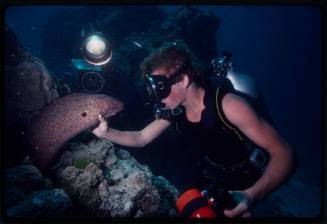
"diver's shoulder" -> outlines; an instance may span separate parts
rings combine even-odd
[[[244,115],[250,113],[248,112],[253,111],[251,104],[244,98],[243,97],[233,93],[227,93],[222,99],[222,109],[224,114],[228,120],[234,124],[238,123],[242,120]]]

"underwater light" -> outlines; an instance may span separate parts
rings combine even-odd
[[[112,56],[112,50],[106,39],[99,33],[95,33],[97,34],[92,35],[85,39],[82,49],[82,52],[85,59],[88,63],[95,65],[103,65],[107,63],[111,60]]]

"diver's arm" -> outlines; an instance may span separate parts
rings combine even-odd
[[[170,124],[170,122],[166,120],[156,120],[151,123],[140,131],[121,131],[110,128],[108,128],[107,123],[102,116],[99,116],[100,124],[98,128],[102,128],[102,131],[93,130],[94,134],[101,138],[107,139],[117,144],[132,147],[143,147],[154,139],[164,131]]]
[[[251,140],[259,146],[265,149],[269,152],[271,158],[262,177],[252,186],[244,191],[253,201],[259,201],[278,187],[285,181],[288,179],[293,170],[294,164],[294,157],[291,149],[287,142],[281,137],[273,127],[257,114],[251,106],[242,98],[233,94],[227,94],[223,99],[222,104],[223,110],[228,120],[235,125]]]

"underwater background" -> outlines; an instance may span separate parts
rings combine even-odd
[[[322,84],[321,57],[321,10],[316,6],[195,6],[190,8],[177,6],[14,6],[9,6],[5,12],[5,23],[13,32],[21,46],[33,56],[41,59],[49,71],[49,74],[69,86],[69,91],[78,92],[78,88],[73,86],[79,81],[73,70],[71,60],[82,57],[80,51],[80,34],[91,19],[98,25],[98,30],[112,41],[114,50],[119,51],[117,58],[113,58],[115,67],[107,69],[103,74],[107,82],[100,92],[115,97],[125,103],[125,109],[119,117],[113,118],[112,126],[119,129],[132,130],[140,129],[153,119],[151,108],[145,106],[135,86],[139,77],[138,64],[146,56],[147,51],[139,48],[137,44],[144,46],[159,46],[164,39],[160,39],[160,32],[175,34],[174,29],[189,27],[176,36],[185,40],[199,57],[205,62],[217,57],[225,50],[231,52],[234,70],[252,76],[260,88],[277,130],[290,144],[296,153],[299,163],[294,178],[313,192],[310,199],[309,217],[320,213],[320,196],[322,151],[321,90]],[[183,147],[184,143],[168,130],[158,139],[141,149],[123,147],[138,161],[148,166],[154,175],[162,176],[178,189],[182,189],[193,173],[188,169],[189,162],[187,152]],[[5,152],[8,157],[7,167],[12,167],[20,162],[12,158],[10,150]],[[290,200],[299,200],[300,195],[294,194]],[[63,96],[69,94],[63,90],[58,95]],[[175,19],[180,22],[179,27],[174,23]],[[291,216],[298,213],[284,212]],[[298,211],[304,208],[293,208]]]

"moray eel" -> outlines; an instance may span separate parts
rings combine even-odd
[[[58,99],[47,106],[38,118],[32,124],[29,135],[30,149],[30,154],[37,166],[42,170],[46,170],[49,166],[54,157],[60,149],[67,141],[86,129],[94,126],[99,123],[98,118],[98,114],[101,113],[106,118],[114,115],[124,108],[123,104],[119,101],[109,96],[101,94],[88,94],[76,93]]]

